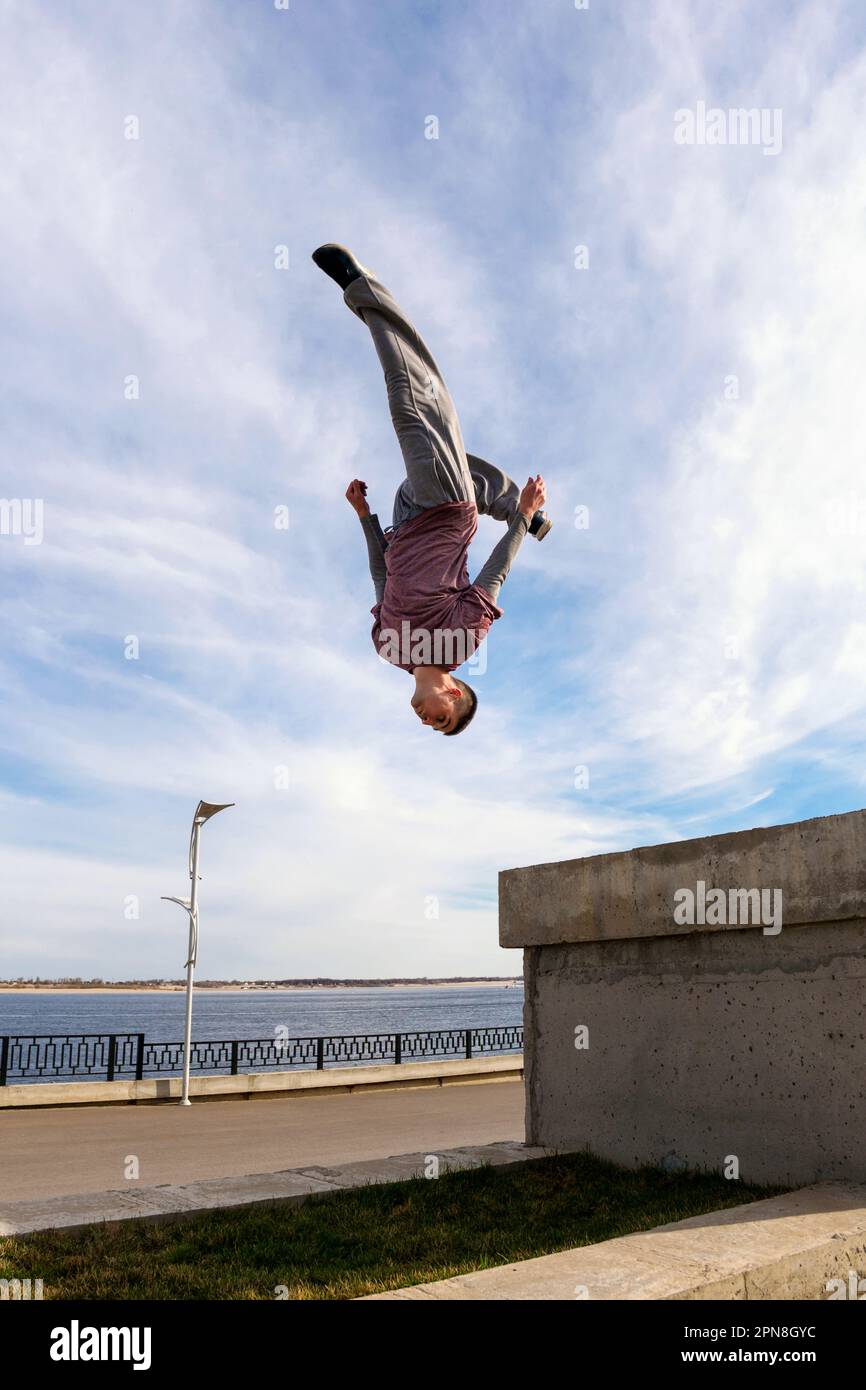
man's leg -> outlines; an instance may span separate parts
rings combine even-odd
[[[473,483],[478,511],[508,524],[512,522],[519,508],[520,488],[509,476],[496,466],[476,456],[466,454]]]
[[[407,476],[395,499],[394,526],[420,511],[449,501],[475,501],[475,489],[466,456],[456,409],[431,353],[387,289],[370,272],[353,280],[344,293],[345,303],[367,324],[384,372],[391,416],[404,461]]]

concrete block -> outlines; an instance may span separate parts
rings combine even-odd
[[[502,874],[500,932],[503,945],[525,945],[526,1142],[552,1149],[585,1149],[623,1164],[732,1171],[749,1181],[797,1185],[823,1180],[866,1181],[866,1021],[863,1009],[866,975],[866,811],[799,823]],[[766,933],[761,925],[679,925],[672,920],[676,893],[699,882],[722,889],[779,888],[784,909],[781,931]]]
[[[504,871],[499,876],[500,944],[504,947],[550,946],[563,943],[691,934],[695,928],[673,921],[673,894],[678,887],[694,887],[699,880],[725,891],[764,886],[784,888],[784,921],[787,926],[866,918],[866,879],[863,854],[866,838],[865,810],[783,825],[707,837],[560,862]],[[738,930],[737,924],[705,924],[703,932]]]
[[[866,1274],[866,1187],[822,1184],[778,1197],[704,1215],[613,1240],[461,1276],[370,1296],[361,1301],[401,1300],[420,1301],[565,1301],[579,1304],[602,1300],[730,1300],[737,1301],[828,1298],[830,1280],[841,1279],[847,1291],[852,1273]]]

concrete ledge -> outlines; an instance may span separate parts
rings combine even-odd
[[[360,1301],[403,1300],[565,1301],[606,1300],[726,1300],[737,1301],[828,1298],[828,1280],[841,1279],[847,1291],[850,1271],[866,1276],[866,1185],[820,1184],[777,1197],[659,1227],[651,1231],[467,1275],[370,1296]]]
[[[308,1200],[360,1186],[397,1182],[425,1174],[431,1157],[438,1158],[441,1172],[486,1166],[510,1167],[547,1155],[547,1151],[513,1140],[446,1150],[436,1154],[415,1153],[356,1162],[334,1167],[313,1166],[287,1171],[198,1181],[193,1183],[138,1187],[131,1184],[127,1189],[0,1204],[0,1236],[20,1236],[47,1229],[64,1230],[133,1220],[148,1222],[172,1221],[219,1210],[283,1204],[298,1205]]]
[[[525,945],[526,1140],[568,1152],[583,1149],[627,1167],[646,1165],[722,1172],[736,1159],[743,1180],[794,1188],[821,1182],[866,1183],[866,1030],[862,1021],[866,966],[866,811],[514,871],[501,875],[500,938],[504,946]],[[750,894],[779,900],[759,922],[741,908]],[[715,912],[700,912],[712,889]]]
[[[233,1076],[203,1076],[190,1078],[190,1096],[199,1100],[283,1098],[311,1093],[343,1094],[373,1089],[512,1080],[523,1076],[523,1054],[375,1066],[245,1074]],[[57,1107],[71,1105],[105,1105],[177,1102],[181,1095],[181,1077],[134,1080],[67,1082],[0,1086],[0,1108]]]
[[[783,890],[785,927],[866,918],[866,874],[863,867],[863,846],[866,841],[866,810],[793,823],[506,871],[499,875],[500,945],[511,948],[658,936],[677,936],[743,929],[749,923],[680,925],[673,920],[675,891],[703,882],[726,892],[751,887],[777,887]]]

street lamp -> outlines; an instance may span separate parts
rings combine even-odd
[[[188,914],[189,922],[188,957],[186,965],[187,975],[183,1078],[181,1105],[190,1106],[189,1093],[193,980],[194,967],[196,962],[198,941],[198,912],[197,899],[200,829],[207,820],[236,803],[216,804],[199,801],[194,815],[189,844],[189,871],[191,886],[189,899],[163,895],[163,899],[177,904]]]

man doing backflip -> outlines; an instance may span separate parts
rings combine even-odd
[[[376,599],[372,637],[378,654],[415,677],[411,706],[424,724],[449,736],[462,732],[475,713],[478,699],[471,687],[451,673],[472,655],[502,611],[495,601],[527,531],[541,541],[553,524],[542,510],[546,490],[541,475],[529,479],[522,490],[496,466],[465,452],[456,410],[432,355],[387,288],[344,247],[328,243],[313,252],[313,261],[343,289],[345,302],[368,326],[384,372],[390,412],[407,473],[396,493],[391,525],[384,534],[366,499],[366,483],[355,478],[345,494],[360,518],[365,534]],[[477,528],[478,511],[506,523],[508,528],[473,583],[469,582],[466,554]]]

